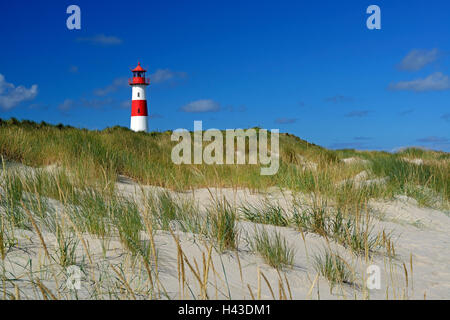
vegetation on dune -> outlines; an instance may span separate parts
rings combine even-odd
[[[181,299],[187,294],[194,298],[211,298],[211,284],[209,272],[216,277],[219,265],[214,266],[212,254],[235,256],[240,268],[240,243],[243,220],[256,224],[277,226],[276,231],[268,233],[268,226],[258,226],[249,242],[250,254],[257,254],[278,273],[280,296],[286,298],[283,282],[290,291],[287,279],[282,279],[281,272],[293,265],[296,250],[281,232],[288,227],[306,242],[305,233],[315,233],[328,244],[333,243],[356,258],[368,260],[379,254],[390,259],[397,257],[390,233],[383,230],[374,233],[368,202],[371,198],[389,198],[401,193],[413,197],[423,205],[449,207],[449,154],[417,149],[408,149],[394,154],[383,152],[362,152],[351,150],[326,150],[288,134],[280,135],[280,170],[275,176],[260,176],[260,165],[174,165],[170,158],[172,145],[171,132],[153,133],[137,133],[118,127],[94,131],[15,120],[0,121],[0,155],[2,159],[15,161],[38,168],[8,168],[3,160],[0,175],[0,268],[19,246],[16,234],[18,230],[36,234],[45,260],[40,268],[53,277],[61,277],[68,266],[78,266],[92,273],[88,276],[95,284],[92,295],[104,296],[103,278],[95,280],[94,271],[98,269],[91,256],[89,242],[97,238],[101,243],[102,257],[106,262],[112,238],[122,244],[123,261],[110,267],[116,277],[106,290],[110,298],[169,297],[159,277],[160,252],[154,240],[157,231],[173,237],[177,248],[177,265]],[[223,198],[211,195],[212,203],[201,209],[198,203],[184,193],[174,193],[167,189],[187,190],[205,186],[260,189],[275,187],[292,190],[293,201],[280,202],[271,200],[270,196],[256,203],[249,200],[237,207]],[[330,287],[357,282],[352,268],[339,254],[326,250],[318,255],[312,255],[312,268],[330,282]],[[187,256],[180,240],[181,233],[189,233],[197,244],[205,247],[200,260]],[[123,193],[116,185],[119,175],[129,176],[141,184],[134,194]],[[30,270],[31,286],[48,299],[53,295]],[[14,287],[6,286],[17,283],[2,275],[3,296],[19,295]],[[217,291],[230,293],[225,269],[223,275],[214,280]],[[189,272],[198,283],[199,292],[195,294],[187,276]],[[261,271],[256,297],[260,296],[261,276],[270,289],[268,279]],[[146,188],[143,184],[162,186],[168,189]],[[358,159],[350,164],[341,160]],[[49,243],[49,234],[54,238],[54,244]],[[65,291],[58,287],[58,295]]]
[[[314,267],[317,272],[328,280],[330,284],[330,291],[338,284],[351,284],[353,280],[353,274],[349,265],[343,258],[329,248],[325,248],[322,253],[318,254],[314,256]]]
[[[224,199],[214,199],[214,203],[207,211],[207,217],[206,224],[209,230],[208,235],[216,244],[220,252],[236,249],[238,238],[238,232],[236,226],[236,210]]]
[[[270,235],[267,230],[263,228],[259,230],[255,230],[254,238],[249,241],[252,251],[257,253],[263,258],[266,263],[275,268],[280,270],[287,267],[292,267],[294,262],[295,253],[295,249],[291,247],[283,236],[279,232],[275,231]]]
[[[447,207],[450,199],[450,154],[446,153],[412,148],[395,153],[347,150],[328,150],[300,139],[290,134],[280,134],[280,167],[278,173],[273,176],[260,176],[260,165],[175,165],[171,159],[171,151],[176,142],[171,141],[171,132],[135,133],[123,127],[114,127],[99,131],[93,131],[60,125],[55,126],[41,123],[11,119],[6,121],[0,121],[0,154],[7,160],[17,161],[30,166],[39,167],[55,164],[63,166],[68,169],[79,184],[108,186],[112,189],[118,175],[125,175],[140,183],[180,190],[202,187],[246,187],[257,190],[273,186],[308,193],[320,194],[335,201],[343,211],[361,210],[369,198],[389,198],[398,194],[405,194],[417,199],[421,205]],[[385,179],[379,184],[356,184],[351,182],[342,184],[343,180],[350,179],[364,170],[369,172],[371,179]],[[347,165],[340,160],[351,157],[365,161]],[[417,158],[423,159],[423,163],[418,164],[411,161]]]
[[[250,205],[252,204],[245,205],[240,208],[243,218],[252,222],[264,224],[269,224],[277,226],[288,226],[289,222],[286,216],[282,207],[278,204],[274,204],[266,199],[260,206]]]

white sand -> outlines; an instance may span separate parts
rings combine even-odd
[[[216,274],[210,269],[208,296],[214,298],[251,299],[248,285],[256,297],[258,285],[258,270],[262,271],[272,286],[275,296],[279,299],[279,274],[258,256],[250,252],[246,239],[254,233],[257,228],[266,228],[270,231],[278,230],[296,250],[293,268],[285,270],[281,273],[284,289],[289,299],[285,276],[288,281],[293,299],[360,299],[364,298],[377,299],[424,299],[450,299],[450,220],[448,213],[426,208],[419,208],[415,200],[399,196],[396,200],[387,202],[371,201],[370,208],[375,224],[375,230],[385,229],[393,235],[397,257],[389,264],[386,257],[374,254],[372,261],[364,262],[364,257],[355,257],[341,246],[332,242],[328,245],[339,251],[340,255],[355,269],[357,282],[362,287],[365,282],[367,265],[376,264],[381,268],[381,289],[369,291],[347,285],[336,287],[331,294],[328,282],[321,276],[315,283],[316,273],[313,266],[313,256],[321,251],[327,244],[326,239],[314,234],[306,234],[304,240],[299,232],[294,229],[260,225],[243,221],[237,223],[240,233],[238,259],[235,252],[217,253],[213,251],[212,260]],[[102,278],[101,287],[105,288],[103,298],[120,298],[120,296],[107,296],[107,288],[118,282],[116,274],[112,271],[111,266],[122,267],[126,278],[133,290],[141,293],[139,277],[145,277],[145,270],[136,270],[136,266],[132,267],[132,260],[123,248],[117,237],[105,242],[84,234],[94,265],[86,265],[86,276],[78,293],[79,298],[95,298],[90,277]],[[34,231],[14,230],[19,244],[9,252],[4,263],[6,274],[17,279],[24,296],[39,295],[27,283],[30,279],[30,267],[34,272],[34,278],[38,277],[53,293],[64,286],[64,275],[58,279],[43,271],[47,268],[59,269],[56,264],[47,262],[39,239]],[[226,198],[233,206],[245,203],[259,204],[264,198],[288,208],[293,198],[291,191],[282,191],[274,188],[263,194],[256,194],[246,190],[219,189],[202,189],[176,194],[182,197],[193,197],[203,209],[211,202],[211,194]],[[194,298],[187,287],[184,294],[180,293],[177,269],[177,246],[171,234],[164,231],[156,231],[156,245],[159,255],[160,280],[170,298]],[[197,236],[176,231],[183,250],[193,266],[197,263],[202,270],[202,252],[206,255],[209,244]],[[116,189],[125,196],[139,198],[140,194],[138,186],[128,179],[121,177]],[[54,234],[42,232],[50,253],[55,253],[56,241]],[[199,292],[197,281],[186,265],[188,281],[194,294]],[[270,290],[262,278],[261,298],[272,298]],[[77,248],[77,256],[87,258],[81,242]],[[403,262],[408,270],[408,287],[405,280]],[[60,205],[55,201],[51,201],[57,211]],[[148,191],[162,188],[145,186]],[[413,272],[410,271],[410,258],[412,254]],[[10,281],[8,289],[13,291],[14,287]],[[136,298],[148,298],[148,295],[142,294]],[[215,282],[221,290],[214,290]],[[303,196],[306,202],[309,197]],[[105,245],[108,249],[103,253]],[[61,298],[74,297],[69,295]]]

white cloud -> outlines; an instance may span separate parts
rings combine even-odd
[[[90,108],[95,108],[97,109],[102,108],[106,106],[110,106],[116,103],[115,100],[109,97],[105,97],[107,98],[102,98],[98,99],[94,98],[95,99],[89,99],[81,98],[80,100],[80,104],[85,107]]]
[[[395,83],[390,84],[389,88],[393,90],[403,90],[419,92],[430,91],[435,91],[450,90],[450,80],[448,76],[440,72],[436,72],[424,78],[408,81],[403,81]]]
[[[111,93],[116,91],[120,88],[123,88],[128,86],[128,79],[123,77],[121,78],[117,78],[109,85],[103,88],[101,88],[94,90],[94,94],[98,96],[105,96]]]
[[[70,99],[66,99],[65,101],[58,106],[58,109],[62,111],[67,111],[73,107],[74,103],[74,101]]]
[[[120,38],[113,36],[107,36],[103,34],[99,34],[91,37],[81,37],[76,40],[79,42],[87,42],[92,44],[108,46],[109,45],[118,45],[122,43],[122,41]]]
[[[57,107],[60,111],[64,112],[68,111],[74,107],[79,107],[92,108],[102,110],[106,110],[117,107],[122,108],[127,108],[131,107],[131,101],[129,100],[124,101],[120,102],[110,97],[106,97],[102,98],[88,98],[90,99],[82,98],[74,100],[72,99],[67,99]]]
[[[415,49],[409,52],[405,58],[401,62],[398,66],[399,70],[412,71],[417,71],[421,69],[430,63],[434,62],[438,57],[440,53],[437,48],[430,50],[421,50]]]
[[[20,85],[16,87],[15,85],[6,81],[4,76],[0,73],[0,108],[4,110],[8,110],[13,108],[22,102],[34,99],[38,93],[38,86],[35,84],[28,89],[25,87]]]
[[[450,139],[445,137],[431,136],[427,136],[429,137],[424,137],[416,140],[417,142],[425,144],[428,147],[437,150],[449,150],[450,146]]]
[[[119,103],[119,107],[124,109],[131,108],[131,101],[129,100],[125,100]]]
[[[446,143],[450,141],[448,138],[443,137],[431,136],[426,136],[428,137],[424,137],[416,140],[419,142],[426,143]]]
[[[184,78],[188,75],[184,72],[178,72],[172,71],[168,69],[157,69],[154,73],[150,75],[151,82],[156,84],[164,82],[181,78]]]
[[[150,76],[151,82],[155,84],[186,77],[186,73],[182,72],[175,72],[168,69],[159,69]],[[105,96],[117,91],[118,89],[128,87],[128,78],[124,77],[120,77],[113,80],[111,84],[105,87],[94,90],[94,95],[99,96]]]
[[[180,111],[191,113],[211,112],[215,112],[220,111],[220,105],[216,102],[212,100],[208,99],[204,99],[195,101],[181,107]]]

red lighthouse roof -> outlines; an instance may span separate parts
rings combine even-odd
[[[138,66],[134,69],[131,71],[136,72],[145,72],[147,71],[140,66],[140,62],[138,62]]]
[[[141,67],[139,62],[138,61],[138,66],[132,70],[131,70],[133,73],[133,78],[129,79],[129,85],[133,86],[134,85],[148,85],[151,83],[150,82],[149,78],[146,78],[145,75],[146,70]]]

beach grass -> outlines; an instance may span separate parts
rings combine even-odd
[[[295,254],[295,249],[289,245],[285,238],[281,234],[280,232],[275,231],[271,234],[264,228],[260,229],[255,231],[253,238],[249,241],[251,249],[262,257],[266,263],[276,269],[282,270],[281,269],[293,266]]]
[[[0,122],[0,153],[6,160],[18,162],[35,167],[44,167],[50,165],[62,166],[70,171],[76,184],[81,185],[98,185],[103,188],[113,188],[118,175],[127,176],[142,184],[159,186],[175,190],[188,190],[192,188],[213,187],[249,188],[253,190],[263,190],[269,187],[274,187],[307,193],[313,192],[336,200],[338,205],[344,210],[360,209],[369,198],[391,198],[399,193],[416,198],[421,205],[448,207],[450,196],[450,158],[448,153],[413,148],[394,153],[371,151],[341,150],[328,150],[289,134],[280,134],[280,168],[275,176],[260,176],[260,165],[214,165],[198,164],[175,165],[171,159],[171,149],[177,143],[171,140],[171,131],[143,133],[135,133],[123,127],[114,127],[101,130],[89,130],[60,125],[55,126],[43,123],[11,119]],[[353,177],[363,170],[368,170],[372,179],[385,179],[379,184],[358,185],[353,183],[343,184],[342,181]],[[345,164],[340,160],[351,157],[367,161],[366,164]],[[423,160],[422,164],[407,162],[418,157]]]
[[[420,206],[449,209],[450,158],[447,153],[413,148],[394,153],[350,150],[328,150],[289,134],[280,134],[280,169],[275,176],[260,176],[260,165],[175,165],[170,159],[171,149],[176,143],[170,140],[171,132],[136,133],[120,127],[92,131],[65,126],[11,119],[0,123],[0,154],[3,160],[0,175],[0,249],[3,297],[15,298],[26,295],[22,285],[31,286],[35,298],[73,297],[73,293],[58,286],[49,290],[45,281],[64,282],[65,269],[73,265],[82,267],[86,277],[94,284],[90,296],[124,299],[171,298],[160,278],[162,264],[159,256],[167,244],[156,241],[157,236],[170,234],[176,244],[177,272],[180,288],[178,296],[207,299],[219,294],[231,298],[230,287],[222,257],[237,259],[243,288],[248,287],[253,298],[261,295],[261,277],[274,297],[272,287],[264,273],[258,271],[259,284],[255,295],[242,274],[240,254],[258,255],[269,266],[275,269],[279,277],[280,298],[287,297],[281,273],[293,267],[296,251],[280,230],[288,229],[304,239],[308,233],[340,248],[356,259],[370,259],[376,254],[386,254],[389,269],[397,257],[391,234],[385,230],[375,231],[368,203],[374,199],[388,200],[400,194],[415,198]],[[188,196],[199,188],[215,188],[248,189],[254,194],[274,187],[278,191],[290,190],[294,200],[288,204],[262,197],[256,202],[246,201],[238,206],[223,197],[211,195],[211,203],[197,203]],[[313,270],[328,280],[331,286],[355,283],[351,266],[342,256],[328,248],[312,257]],[[18,283],[12,274],[6,276],[5,261],[24,248],[17,234],[25,234],[21,239],[33,238],[39,265],[35,271],[30,260],[19,262],[29,280]],[[249,240],[250,254],[240,247],[241,231],[239,223],[256,224],[260,227]],[[200,261],[188,255],[180,237],[187,234],[193,237],[195,245],[204,247]],[[96,265],[90,246],[97,239],[102,241],[103,259],[116,260],[103,267]],[[116,184],[125,177],[141,188],[131,195],[122,192]],[[112,257],[107,243],[114,240],[120,243],[122,252]],[[277,231],[269,232],[267,225],[275,226]],[[212,256],[216,253],[221,257],[214,262]],[[350,163],[343,161],[350,158],[357,159]],[[361,181],[355,178],[365,176]]]

